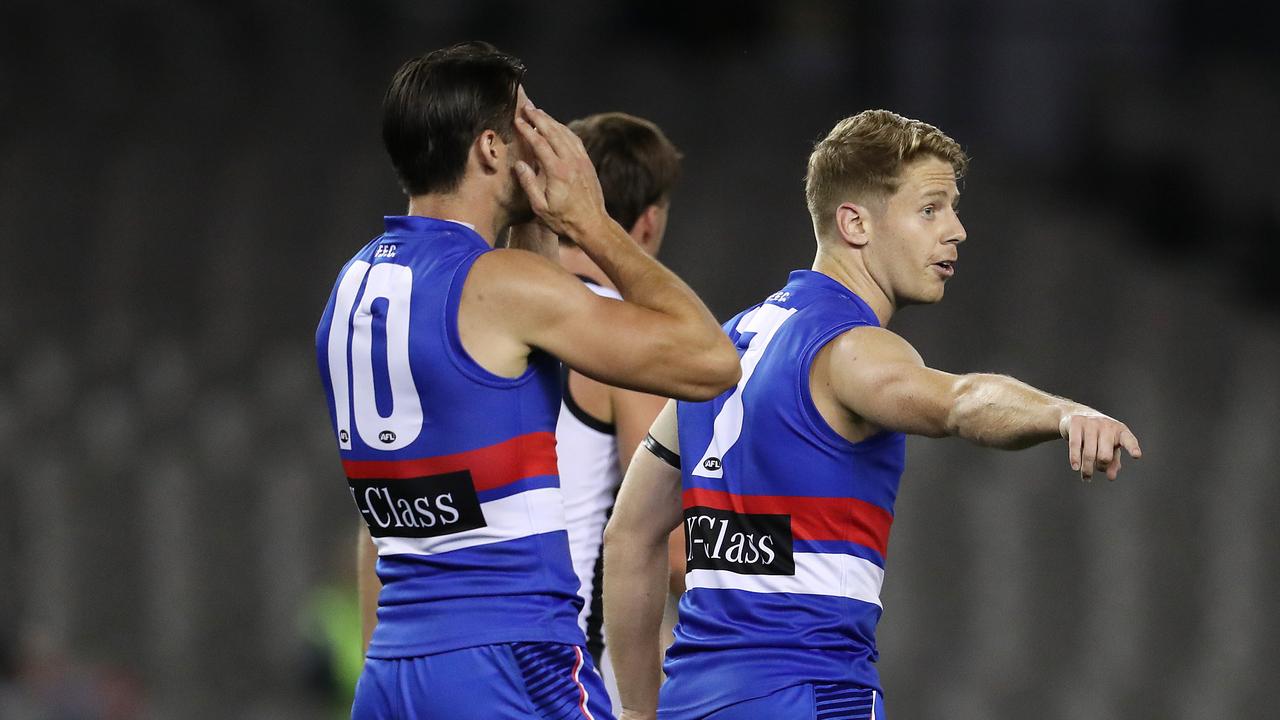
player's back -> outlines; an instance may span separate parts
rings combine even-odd
[[[532,354],[527,371],[518,378],[502,378],[483,369],[463,348],[457,328],[462,286],[476,259],[492,249],[477,233],[460,223],[419,217],[387,217],[386,233],[365,246],[342,270],[317,332],[318,360],[351,493],[378,547],[377,572],[384,585],[379,598],[378,623],[367,655],[372,658],[405,658],[494,643],[533,642],[583,643],[576,619],[580,605],[565,532],[556,462],[554,430],[559,405],[558,362],[542,353]]]
[[[662,688],[662,715],[673,717],[700,716],[725,705],[803,683],[837,683],[878,690],[874,630],[881,613],[879,595],[893,505],[903,466],[905,439],[900,433],[881,433],[855,444],[838,435],[819,414],[809,393],[809,373],[814,357],[828,342],[853,327],[879,324],[871,309],[847,288],[819,272],[795,271],[784,288],[724,325],[742,354],[742,378],[738,386],[708,403],[678,403],[686,539],[687,593],[682,597],[675,641],[667,656],[668,681]]]

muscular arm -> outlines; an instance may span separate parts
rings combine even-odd
[[[624,480],[617,503],[605,533],[605,578],[604,593],[606,630],[610,639],[609,650],[617,678],[624,718],[651,718],[655,717],[660,680],[660,646],[659,633],[666,596],[667,538],[680,521],[682,504],[680,472],[641,447],[637,451]],[[650,433],[667,448],[678,452],[675,419],[675,402],[670,402],[660,414]]]
[[[501,249],[480,256],[464,283],[459,314],[459,329],[464,347],[487,369],[510,378],[521,374],[531,348],[543,349],[586,376],[612,386],[690,400],[708,400],[736,382],[739,372],[734,349],[718,326],[712,334],[699,322],[689,323],[636,303],[597,296],[576,278],[544,259],[529,252]]]
[[[1136,437],[1122,423],[1074,401],[1051,395],[1007,376],[987,374],[954,375],[926,367],[919,355],[904,339],[882,328],[864,327],[847,332],[832,343],[825,378],[839,403],[860,419],[882,428],[934,437],[955,435],[985,446],[1017,449],[1059,438],[1067,439],[1070,465],[1087,479],[1097,470],[1105,471],[1109,479],[1115,479],[1121,465],[1118,448],[1124,448],[1134,458],[1142,456]]]
[[[737,354],[708,309],[685,283],[645,252],[607,213],[594,169],[580,139],[541,110],[526,108],[516,127],[535,153],[539,170],[521,160],[516,173],[534,211],[551,230],[574,240],[614,283],[625,302],[599,298],[559,268],[523,254],[490,253],[475,266],[485,265],[495,281],[487,287],[500,311],[491,318],[513,332],[519,341],[548,351],[589,377],[611,384],[673,397],[707,400],[735,383],[740,375]]]

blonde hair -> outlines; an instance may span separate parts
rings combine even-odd
[[[968,158],[958,143],[934,126],[884,110],[867,110],[842,120],[816,145],[809,158],[805,182],[806,201],[818,235],[823,237],[834,221],[835,209],[841,203],[852,198],[883,199],[897,191],[903,167],[923,156],[933,156],[952,165],[959,179],[968,167]]]

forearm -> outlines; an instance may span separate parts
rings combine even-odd
[[[377,618],[376,614],[381,583],[376,574],[376,549],[365,527],[360,527],[357,551],[357,578],[363,642],[363,649],[367,653]]]
[[[1091,411],[1086,406],[1041,391],[1011,377],[989,374],[970,374],[958,378],[955,390],[956,396],[946,421],[946,432],[984,446],[1011,449],[1018,449],[1061,438],[1061,421],[1072,413]]]
[[[571,227],[571,237],[610,279],[625,300],[677,320],[686,331],[680,341],[698,348],[721,343],[724,336],[717,321],[689,286],[667,268],[644,252],[619,225],[606,217],[585,226]]]
[[[678,599],[687,590],[685,576],[687,567],[685,530],[683,524],[671,533],[668,540],[668,558],[669,592]]]
[[[668,569],[665,536],[654,543],[612,531],[606,533],[604,590],[606,629],[609,640],[609,650],[617,680],[623,709],[643,717],[651,716],[656,710],[660,677],[660,649],[659,634],[666,597]]]

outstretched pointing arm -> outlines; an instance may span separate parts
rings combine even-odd
[[[1121,467],[1121,447],[1135,459],[1142,456],[1138,440],[1125,424],[1084,405],[1039,390],[1008,376],[988,374],[955,375],[926,367],[918,353],[904,339],[883,328],[858,327],[833,341],[828,372],[832,390],[839,403],[863,420],[883,428],[933,437],[958,436],[984,446],[1017,449],[1059,438],[1067,440],[1070,466],[1088,480],[1098,470],[1114,481]]]

